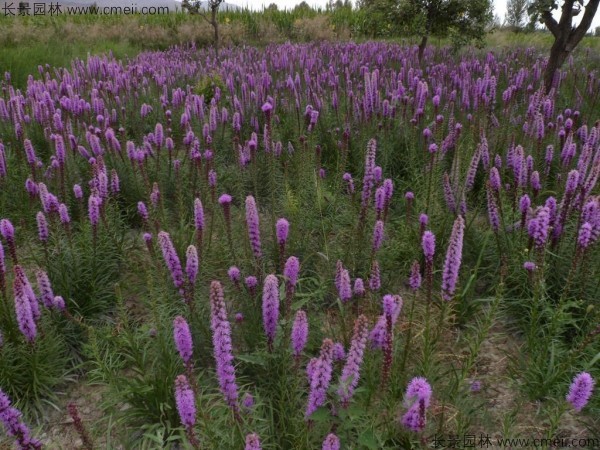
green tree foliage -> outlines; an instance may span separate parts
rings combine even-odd
[[[493,6],[491,0],[402,0],[399,6],[399,17],[401,21],[410,24],[412,33],[419,35],[422,39],[419,50],[420,60],[429,36],[442,37],[450,37],[455,46],[460,46],[473,41],[481,42],[489,26],[493,20]]]
[[[512,29],[512,30],[517,32],[522,30],[526,24],[528,20],[528,15],[527,11],[529,4],[529,0],[508,0],[507,5],[506,25]]]

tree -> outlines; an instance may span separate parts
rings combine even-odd
[[[209,0],[203,5],[201,1],[197,0],[190,2],[190,0],[182,0],[182,8],[192,14],[196,14],[202,17],[213,27],[214,35],[214,46],[217,59],[219,58],[219,26],[217,18],[217,14],[220,6],[225,0]],[[210,20],[205,13],[206,4],[211,14]]]
[[[576,47],[586,34],[591,25],[598,8],[600,0],[588,0],[584,6],[585,0],[563,0],[560,17],[558,22],[551,13],[559,7],[555,0],[534,0],[528,11],[536,21],[538,20],[545,25],[554,37],[554,42],[551,48],[544,75],[544,85],[547,95],[555,85],[555,77],[558,70],[563,64],[567,57]],[[582,7],[585,11],[579,25],[573,27],[573,18],[577,16],[582,12]]]
[[[401,0],[399,6],[399,17],[400,23],[410,23],[413,32],[421,37],[418,56],[420,62],[430,36],[445,37],[450,36],[456,45],[461,45],[474,40],[482,40],[489,25],[493,20],[493,8],[491,0]]]
[[[528,18],[528,14],[527,12],[529,4],[529,0],[508,0],[507,4],[506,25],[510,27],[515,31],[521,31],[526,24]]]

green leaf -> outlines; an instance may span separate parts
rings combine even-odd
[[[264,367],[266,365],[266,361],[263,355],[253,354],[248,354],[244,355],[240,355],[236,356],[236,358],[242,361],[247,363],[259,365]]]
[[[376,450],[380,448],[381,448],[375,435],[372,430],[368,430],[363,433],[359,436],[358,443],[370,449]]]
[[[324,407],[319,407],[310,417],[310,419],[316,422],[319,422],[328,421],[332,418],[328,409]]]

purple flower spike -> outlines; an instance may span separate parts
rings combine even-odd
[[[53,307],[54,297],[50,281],[46,272],[40,269],[36,270],[36,278],[39,290],[41,295],[40,295],[42,302],[46,308],[50,309]]]
[[[573,380],[568,393],[566,399],[577,412],[581,411],[586,405],[591,397],[595,385],[595,381],[588,372],[582,372],[576,376]]]
[[[279,218],[276,224],[276,234],[279,245],[284,245],[286,242],[288,237],[289,229],[289,222],[284,218]]]
[[[94,229],[98,227],[100,216],[100,204],[101,200],[97,196],[91,195],[88,200],[88,213],[89,219],[91,224]]]
[[[241,273],[239,269],[235,266],[231,266],[228,270],[228,275],[232,283],[236,284],[240,282],[241,277]]]
[[[420,288],[422,281],[419,262],[415,260],[412,265],[410,274],[409,283],[410,288],[414,291],[416,291]]]
[[[424,255],[427,262],[432,262],[435,252],[435,235],[430,231],[426,231],[423,235],[422,242],[422,246]]]
[[[29,294],[27,284],[28,283],[20,266],[16,265],[13,269],[15,275],[13,283],[15,310],[19,329],[28,342],[33,342],[37,335],[37,329],[35,321],[35,310],[32,306],[32,300]],[[32,299],[37,302],[36,298]]]
[[[377,220],[374,227],[372,243],[372,249],[373,253],[377,252],[380,248],[383,241],[384,235],[384,222],[381,220]]]
[[[38,230],[38,235],[39,239],[43,244],[47,243],[49,237],[49,233],[47,221],[44,213],[40,211],[37,213],[36,218]]]
[[[352,292],[351,281],[349,273],[347,269],[342,269],[340,276],[338,292],[340,300],[345,303],[352,298]]]
[[[211,329],[213,333],[213,344],[217,375],[219,380],[219,385],[222,392],[228,405],[237,413],[238,409],[237,401],[238,397],[237,386],[235,376],[235,369],[233,365],[233,360],[231,334],[230,324],[227,318],[227,314],[223,291],[221,284],[217,281],[212,281],[210,291],[211,315]]]
[[[458,216],[455,221],[450,238],[450,242],[447,251],[442,278],[442,295],[445,301],[450,301],[454,296],[455,290],[462,259],[462,253],[464,230],[465,224],[462,216]]]
[[[293,322],[291,338],[293,353],[295,357],[299,357],[305,346],[308,340],[308,331],[309,333],[307,316],[305,311],[300,310],[296,313],[294,322]]]
[[[7,435],[13,437],[18,447],[23,450],[37,450],[42,448],[42,443],[36,439],[32,438],[30,430],[23,422],[21,412],[17,409],[11,406],[11,402],[8,396],[0,389],[0,421],[4,426]]]
[[[322,450],[340,450],[340,440],[335,434],[331,433],[327,435],[322,445]]]
[[[279,291],[278,280],[276,276],[270,273],[265,279],[263,290],[262,306],[263,320],[263,325],[265,333],[267,337],[269,351],[272,351],[273,342],[276,334],[279,315]]]
[[[168,233],[162,231],[158,233],[158,240],[165,262],[173,280],[175,287],[180,290],[181,294],[183,291],[183,286],[184,282],[183,277],[183,272],[179,258]]]
[[[364,315],[360,315],[355,322],[354,332],[347,358],[340,379],[340,386],[337,392],[340,397],[341,402],[344,407],[348,406],[351,399],[358,384],[361,366],[369,332],[368,320]]]
[[[401,421],[404,426],[409,430],[417,432],[422,431],[425,427],[426,422],[425,411],[427,407],[429,407],[432,395],[432,391],[431,387],[425,378],[417,377],[412,379],[407,388],[405,396],[405,400],[409,407],[408,411],[403,417]]]
[[[192,338],[189,326],[184,317],[178,315],[173,322],[173,329],[175,345],[182,359],[186,365],[190,365],[193,352],[193,345]]]
[[[253,196],[248,196],[245,203],[246,207],[246,219],[250,243],[255,257],[258,259],[262,256],[260,236],[259,221],[259,217],[257,208],[255,200]]]
[[[230,204],[232,202],[232,198],[231,195],[227,194],[222,194],[219,198],[218,200],[219,204],[223,206],[226,205]]]
[[[193,428],[196,421],[196,410],[194,394],[185,375],[178,375],[175,381],[175,396],[177,408],[181,422],[187,429]]]
[[[261,450],[261,446],[259,436],[255,433],[251,433],[246,436],[245,443],[245,450]],[[264,107],[263,105],[263,109],[264,111]]]
[[[254,276],[249,276],[245,278],[245,283],[250,292],[251,295],[254,296],[256,292],[256,289],[258,285],[258,281],[256,277]]]
[[[297,283],[300,269],[300,264],[298,258],[294,256],[290,256],[287,260],[285,264],[284,271],[284,275],[286,278],[286,284],[288,284],[292,287],[295,287]]]
[[[305,419],[308,420],[313,413],[321,406],[325,403],[327,393],[331,380],[332,374],[333,352],[334,344],[331,339],[324,339],[321,349],[320,356],[309,363],[311,369],[307,371],[310,377],[310,389],[308,401],[305,413]]]
[[[381,287],[380,271],[379,264],[377,260],[374,260],[371,268],[371,272],[369,280],[369,287],[371,291],[376,291],[380,289]]]
[[[198,272],[199,265],[198,254],[196,247],[194,245],[190,245],[187,249],[186,254],[186,273],[191,285],[195,284]]]
[[[366,293],[364,285],[364,281],[360,278],[356,278],[354,282],[354,295],[359,298],[364,297],[365,293]]]

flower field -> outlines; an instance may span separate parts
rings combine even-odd
[[[0,412],[7,448],[214,449],[435,449],[443,436],[504,438],[575,439],[581,448],[600,448],[600,398],[596,384],[600,374],[600,58],[583,48],[565,64],[549,94],[543,93],[544,54],[533,48],[513,48],[494,52],[470,50],[458,55],[445,48],[428,47],[421,65],[415,48],[385,42],[284,44],[222,48],[217,59],[213,50],[184,46],[144,53],[125,61],[94,55],[64,68],[41,66],[20,90],[5,73],[0,96]]]

